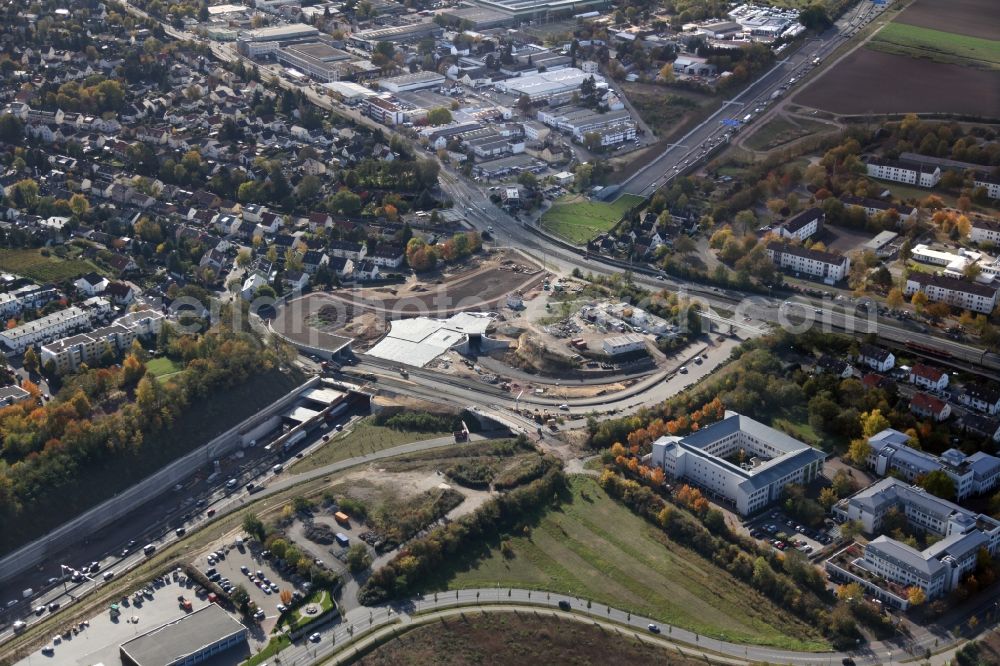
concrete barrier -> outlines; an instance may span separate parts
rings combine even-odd
[[[203,466],[245,445],[244,435],[294,402],[303,391],[320,383],[320,377],[312,377],[302,385],[279,399],[257,414],[250,417],[196,449],[120,493],[56,528],[49,533],[0,559],[0,583],[6,582],[54,554],[118,520],[145,502],[168,490]]]

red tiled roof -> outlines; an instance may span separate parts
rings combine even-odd
[[[947,404],[935,397],[921,392],[913,394],[910,404],[911,409],[926,413],[940,414]]]
[[[922,378],[932,382],[938,382],[945,373],[941,369],[921,363],[916,363],[911,370],[911,374]]]

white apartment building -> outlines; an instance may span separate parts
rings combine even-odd
[[[823,251],[810,250],[802,247],[780,242],[773,242],[768,245],[767,250],[769,256],[779,268],[820,278],[827,284],[833,284],[841,281],[846,278],[850,268],[850,259],[845,256]]]
[[[969,237],[970,241],[978,243],[987,243],[1000,244],[1000,224],[997,220],[981,218],[978,217],[971,220],[971,229]]]
[[[115,321],[112,325],[57,340],[41,346],[41,359],[43,366],[52,360],[59,374],[78,370],[83,363],[92,363],[100,358],[108,348],[114,353],[124,350],[138,337],[152,336],[159,333],[164,319],[163,314],[151,309],[146,309],[127,314]]]
[[[825,213],[819,208],[813,207],[802,212],[790,218],[776,229],[780,238],[797,240],[802,242],[819,232],[825,219]]]
[[[865,549],[864,556],[853,563],[879,576],[902,585],[920,587],[929,598],[935,598],[955,588],[964,576],[975,568],[978,551],[985,548],[991,555],[996,555],[1000,542],[1000,522],[981,514],[977,514],[928,493],[922,489],[895,478],[886,478],[842,501],[834,507],[834,513],[840,520],[859,520],[868,534],[876,534],[880,531],[884,517],[891,508],[904,513],[911,526],[943,538],[921,552],[884,535],[872,540]]]
[[[923,291],[931,302],[943,302],[954,307],[975,312],[989,314],[994,310],[997,304],[997,288],[989,285],[971,282],[959,278],[915,272],[907,276],[904,292],[907,296],[911,296],[918,291]]]
[[[65,309],[40,318],[36,320],[24,323],[14,328],[0,332],[0,341],[3,345],[6,352],[13,353],[22,353],[31,345],[47,342],[71,332],[80,330],[90,325],[90,316],[86,310],[76,306],[72,306]]]
[[[974,185],[977,187],[982,187],[986,189],[988,198],[995,199],[1000,198],[1000,179],[987,175],[978,171],[974,177]]]
[[[732,502],[741,515],[752,514],[781,497],[787,484],[794,483],[808,483],[821,474],[826,454],[796,439],[738,413],[727,411],[723,420],[683,437],[665,436],[654,442],[649,458],[650,464],[660,467],[670,477],[693,484],[717,494]],[[745,460],[741,463],[735,460],[742,450]]]
[[[6,318],[20,314],[25,309],[38,308],[60,296],[56,288],[30,285],[8,292],[0,293],[0,317]]]
[[[937,185],[941,177],[941,169],[935,166],[932,170],[927,166],[914,162],[899,160],[890,160],[873,158],[867,162],[867,174],[871,177],[878,179],[916,185],[928,188]]]
[[[888,202],[880,199],[874,199],[863,197],[858,197],[845,194],[840,197],[841,202],[846,206],[856,206],[862,208],[869,217],[880,213],[884,213],[894,209],[902,220],[914,220],[917,216],[917,209],[911,206],[905,204]]]

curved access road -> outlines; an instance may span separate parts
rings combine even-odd
[[[485,612],[525,612],[595,623],[618,631],[632,633],[652,642],[693,655],[705,656],[714,661],[729,664],[776,663],[798,666],[838,665],[847,657],[860,666],[905,661],[914,658],[902,645],[877,642],[853,652],[807,652],[736,643],[708,637],[617,608],[594,602],[572,596],[542,591],[511,588],[479,588],[428,594],[398,603],[353,609],[318,631],[318,642],[303,638],[279,653],[281,666],[301,666],[318,663],[340,664],[353,661],[357,648],[365,647],[404,626],[460,614],[464,611]],[[944,655],[931,659],[932,664],[945,664]],[[646,628],[652,623],[658,626],[659,634]],[[569,610],[559,609],[560,602],[569,603]],[[942,648],[958,639],[942,641]]]

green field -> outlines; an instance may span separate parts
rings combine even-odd
[[[356,423],[349,431],[330,436],[330,440],[321,447],[295,464],[291,469],[291,473],[302,473],[328,464],[409,443],[452,435],[452,433],[427,433],[400,431],[386,427],[374,425],[368,418]]]
[[[177,361],[164,357],[159,357],[147,361],[146,366],[148,372],[158,378],[178,373],[183,370],[183,366]]]
[[[616,225],[625,212],[642,201],[641,197],[630,195],[623,195],[609,203],[588,200],[581,196],[575,196],[558,200],[543,216],[541,220],[542,228],[575,244],[584,244],[600,233],[608,231]]]
[[[72,279],[96,270],[95,266],[87,261],[76,259],[63,260],[51,254],[43,257],[41,249],[12,249],[0,248],[0,270],[6,271],[20,275],[41,283],[56,282],[68,279]]]
[[[791,616],[752,589],[693,552],[669,540],[665,534],[610,498],[591,477],[575,476],[571,478],[572,498],[543,516],[526,535],[511,538],[514,556],[507,559],[494,547],[488,555],[461,570],[446,582],[449,589],[503,586],[542,589],[599,601],[717,638],[803,650],[821,650],[829,648],[817,630]]]
[[[916,58],[924,58],[943,63],[972,66],[991,69],[1000,69],[1000,40],[989,40],[911,25],[893,22],[878,32],[869,43],[869,47],[885,52]]]

